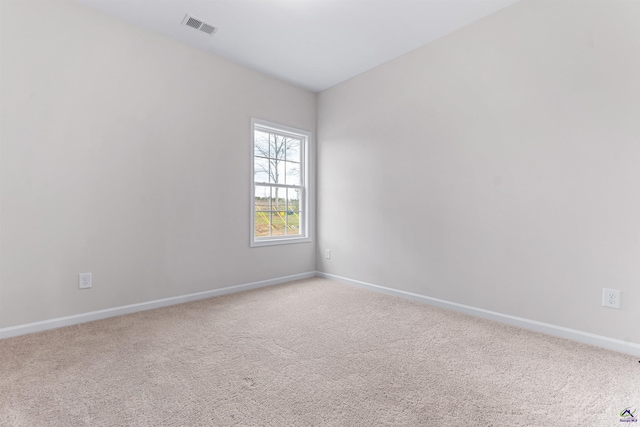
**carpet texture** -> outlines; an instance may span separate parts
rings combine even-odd
[[[0,341],[0,426],[364,426],[385,425],[410,426],[612,426],[640,424],[621,424],[619,413],[629,406],[640,409],[640,365],[637,358],[532,332],[321,279],[315,278]]]

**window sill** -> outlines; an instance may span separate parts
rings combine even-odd
[[[280,245],[302,243],[307,243],[311,242],[311,238],[307,237],[295,237],[291,238],[273,238],[254,240],[250,241],[250,247],[259,247]]]

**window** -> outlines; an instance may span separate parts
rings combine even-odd
[[[309,230],[308,175],[308,154],[311,134],[308,132],[252,118],[252,182],[251,201],[252,205],[251,246],[259,246],[310,241]]]

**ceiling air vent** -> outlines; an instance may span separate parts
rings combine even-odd
[[[187,14],[183,20],[182,24],[203,32],[211,36],[218,30],[218,28],[206,23],[199,19],[194,17]]]

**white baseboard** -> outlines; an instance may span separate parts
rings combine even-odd
[[[136,312],[148,310],[218,296],[260,288],[316,276],[316,271],[287,276],[217,289],[173,297],[101,310],[69,316],[4,328],[0,328],[0,339],[8,338],[83,323]]]
[[[532,320],[482,309],[413,293],[385,287],[322,272],[317,272],[318,276],[367,289],[421,302],[434,306],[502,323],[545,334],[570,340],[640,357],[640,344],[611,338],[581,331]]]
[[[438,307],[455,311],[474,316],[507,324],[538,332],[640,357],[640,344],[620,340],[541,322],[500,313],[408,292],[372,284],[335,275],[321,272],[309,272],[293,275],[206,291],[101,310],[10,327],[0,328],[0,339],[8,338],[107,318],[142,311],[218,296],[235,293],[318,276],[367,289],[417,301]]]

